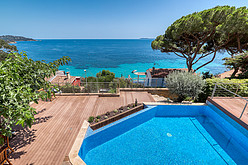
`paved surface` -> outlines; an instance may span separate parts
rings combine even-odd
[[[127,104],[134,102],[137,97],[138,102],[153,102],[154,100],[150,94],[146,92],[121,92],[119,97],[109,97],[87,96],[59,96],[51,102],[42,102],[33,105],[38,113],[35,117],[36,121],[31,129],[19,129],[16,136],[11,141],[11,145],[15,151],[11,156],[13,164],[18,165],[34,164],[61,165],[66,156],[68,156],[70,150],[81,126],[84,120],[87,120],[89,116],[95,116],[115,109]]]

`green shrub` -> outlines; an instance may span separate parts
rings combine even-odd
[[[90,123],[94,121],[95,117],[91,116],[90,116],[88,120],[89,123],[90,121]]]
[[[166,79],[166,85],[169,89],[172,94],[174,94],[178,95],[178,101],[182,101],[183,100],[187,97],[197,98],[202,91],[203,86],[204,88],[205,82],[202,77],[198,74],[195,74],[191,72],[176,71],[169,74]]]
[[[183,100],[186,101],[192,101],[193,100],[192,97],[187,97]]]
[[[206,102],[207,98],[207,97],[211,96],[215,85],[215,83],[219,83],[219,85],[235,93],[238,87],[238,91],[237,94],[241,96],[246,97],[248,96],[248,84],[238,84],[241,83],[248,83],[248,79],[230,79],[232,80],[226,79],[214,78],[212,79],[206,79],[206,84],[203,89],[203,92],[199,94],[199,96],[197,100],[195,101],[200,102]],[[218,94],[222,94],[221,96],[225,96],[223,95],[225,93],[221,92],[223,93],[218,93],[218,89],[215,96],[218,96]],[[232,95],[227,92],[226,91],[226,95],[230,97]]]
[[[113,111],[116,113],[119,111],[116,109]]]
[[[100,116],[95,117],[98,119],[99,119],[102,117]]]
[[[63,93],[80,93],[81,91],[80,87],[78,86],[74,86],[68,83],[65,85],[60,87],[60,89],[62,92]]]

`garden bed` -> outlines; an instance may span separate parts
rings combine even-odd
[[[139,111],[143,109],[144,109],[144,105],[141,103],[136,103],[131,104],[126,105],[128,106],[123,106],[119,108],[101,115],[94,117],[93,116],[89,117],[90,127],[94,130],[95,130],[106,125],[118,120],[129,115]]]

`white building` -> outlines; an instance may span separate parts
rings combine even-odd
[[[146,76],[144,85],[147,87],[166,87],[166,84],[165,79],[169,73],[173,72],[174,71],[188,71],[188,69],[184,68],[156,68],[156,70],[155,67],[149,69],[145,72]]]

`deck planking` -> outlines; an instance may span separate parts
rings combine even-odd
[[[214,97],[212,98],[208,98],[208,102],[209,101],[220,109],[236,121],[240,124],[247,129],[248,129],[248,105],[246,108],[241,118],[240,119],[241,114],[245,107],[245,105],[247,102],[247,101],[238,97]]]
[[[35,115],[36,121],[31,129],[23,128],[16,130],[17,134],[18,135],[11,140],[11,145],[15,151],[11,156],[11,160],[13,164],[18,165],[34,164],[41,165],[61,165],[64,159],[69,153],[80,128],[84,120],[87,120],[89,116],[94,116],[102,114],[120,107],[121,106],[134,102],[137,97],[138,102],[153,102],[154,100],[148,92],[121,92],[119,97],[109,97],[87,96],[59,96],[51,102],[41,102],[32,105],[38,113]]]

